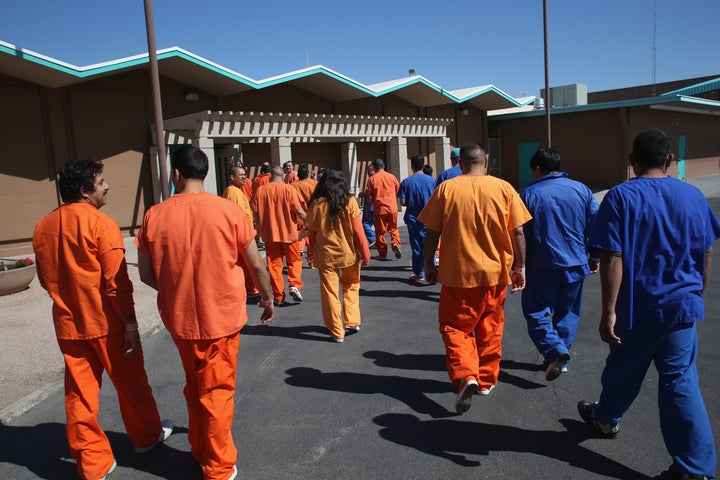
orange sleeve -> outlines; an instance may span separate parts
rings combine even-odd
[[[120,318],[124,319],[135,315],[132,283],[129,278],[124,249],[114,248],[101,255],[100,260],[102,270],[103,284],[103,295],[110,300],[113,308]]]

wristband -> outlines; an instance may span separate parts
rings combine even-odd
[[[514,269],[513,268],[513,273],[516,273],[525,274],[525,269],[523,266],[522,268]]]
[[[131,332],[138,331],[138,324],[136,323],[128,324],[127,322],[125,325],[125,331],[127,332]]]

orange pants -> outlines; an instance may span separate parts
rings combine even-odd
[[[378,214],[377,211],[374,216],[376,239],[376,248],[380,257],[386,257],[388,252],[388,246],[384,234],[389,233],[391,237],[391,244],[395,244],[401,247],[401,242],[397,222],[397,213]]]
[[[502,351],[502,337],[504,325],[504,307],[507,285],[499,285],[489,287],[457,288],[442,286],[439,304],[439,329],[446,348],[446,366],[450,380],[459,389],[467,378],[473,378],[477,380],[480,388],[486,388],[497,384],[500,368],[500,362]]]
[[[323,319],[326,326],[334,338],[345,338],[345,326],[359,326],[361,322],[359,304],[360,276],[360,263],[342,269],[328,268],[322,268],[318,269],[320,281],[320,291]],[[341,284],[343,301],[341,306],[338,287]]]
[[[295,286],[301,291],[304,285],[301,279],[302,269],[302,261],[301,254],[302,242],[298,241],[291,243],[270,242],[266,241],[265,246],[267,263],[273,292],[274,300],[278,302],[284,301],[286,297],[284,282],[282,274],[283,266],[283,255],[287,264],[287,270],[288,282],[290,286]]]
[[[126,359],[124,355],[124,330],[118,330],[103,337],[87,340],[57,340],[65,362],[65,405],[67,421],[66,431],[70,452],[77,462],[77,468],[81,478],[94,480],[106,474],[113,464],[114,456],[107,437],[98,422],[99,400],[103,371],[106,371],[117,392],[121,414],[130,442],[137,448],[147,447],[157,441],[162,430],[161,421],[144,366],[144,358],[141,346],[132,358]]]
[[[232,424],[234,412],[234,396],[236,387],[237,358],[239,350],[240,337],[239,332],[219,339],[205,340],[185,340],[174,338],[186,376],[186,384],[184,391],[189,416],[188,439],[191,446],[191,454],[201,464],[205,480],[226,480],[233,472],[237,457],[237,451],[232,436]]]

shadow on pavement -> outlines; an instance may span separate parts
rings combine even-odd
[[[535,431],[507,426],[463,421],[458,419],[432,420],[423,421],[413,415],[389,413],[377,416],[373,421],[382,427],[379,431],[379,435],[386,440],[415,449],[427,454],[446,459],[460,466],[473,467],[482,467],[482,462],[467,457],[480,455],[485,456],[495,451],[504,451],[530,453],[559,460],[572,466],[611,478],[626,479],[651,479],[645,475],[604,456],[583,447],[579,444],[592,437],[583,422],[566,419],[559,420],[568,431]]]
[[[32,426],[3,426],[0,430],[0,442],[3,446],[0,452],[0,463],[9,463],[24,467],[39,478],[51,480],[70,479],[78,478],[75,461],[71,456],[67,445],[65,425],[60,423],[45,423]],[[139,455],[134,453],[133,447],[125,434],[119,432],[105,431],[112,446],[119,469],[128,468],[147,473],[166,479],[201,478],[202,474],[200,466],[192,457],[189,452],[181,451],[164,444],[159,445],[147,454]],[[176,426],[173,435],[187,432],[186,428]],[[122,473],[117,469],[113,476],[122,478]]]
[[[265,336],[282,337],[300,340],[330,342],[331,338],[328,331],[324,326],[316,325],[294,326],[285,326],[281,324],[282,320],[276,317],[271,323],[262,325],[252,325],[246,324],[241,331],[241,335],[254,335]]]

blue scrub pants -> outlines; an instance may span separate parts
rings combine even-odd
[[[666,448],[677,466],[690,474],[703,475],[713,479],[717,460],[710,420],[699,388],[696,364],[698,341],[694,322],[678,324],[661,324],[637,325],[631,330],[615,328],[615,332],[622,340],[622,344],[610,346],[610,350],[602,376],[602,391],[598,405],[594,412],[596,419],[603,424],[615,424],[619,422],[638,394],[651,361],[653,361],[659,374],[658,397],[660,424]]]
[[[542,277],[538,276],[532,281],[528,281],[522,293],[522,305],[523,313],[526,319],[528,332],[539,353],[549,362],[553,362],[564,354],[568,354],[574,340],[579,320],[582,298],[582,290],[584,279],[569,283],[559,283],[543,281]]]
[[[419,277],[424,277],[424,267],[423,248],[427,231],[427,227],[416,220],[411,220],[406,218],[405,221],[407,228],[412,254],[412,272]]]
[[[374,210],[372,202],[366,199],[363,209],[362,222],[365,234],[369,245],[376,241],[376,234],[373,229],[374,223]]]

